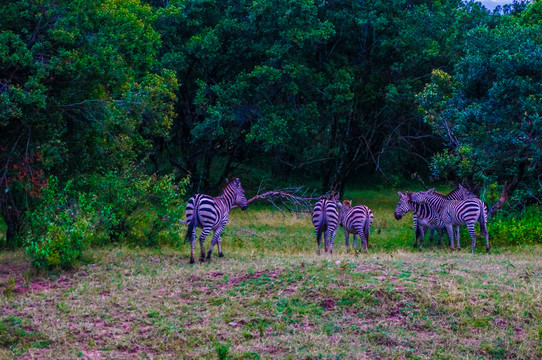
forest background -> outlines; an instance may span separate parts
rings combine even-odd
[[[70,266],[86,246],[135,241],[153,247],[167,239],[174,244],[179,240],[178,223],[184,216],[185,196],[198,192],[216,194],[227,177],[240,177],[249,195],[254,194],[264,178],[270,188],[303,185],[318,192],[377,184],[383,188],[437,182],[464,183],[485,201],[501,226],[491,235],[519,243],[540,241],[541,160],[542,64],[542,1],[518,2],[488,11],[480,2],[452,0],[432,1],[317,1],[291,0],[229,1],[103,0],[49,1],[19,0],[0,3],[0,199],[4,234],[0,246],[25,247],[35,266]]]

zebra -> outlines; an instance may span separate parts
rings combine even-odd
[[[441,245],[442,235],[442,229],[446,227],[438,215],[429,205],[411,202],[411,192],[404,193],[398,192],[399,200],[394,215],[396,220],[400,220],[407,212],[411,211],[413,212],[413,216],[415,231],[415,243],[414,247],[417,247],[418,237],[420,240],[420,251],[423,247],[425,230],[426,228],[431,230],[430,237],[430,242],[432,247],[434,231],[437,230],[439,238],[439,245]]]
[[[460,183],[457,188],[453,190],[445,196],[447,200],[463,200],[472,197],[476,196],[470,192],[463,186]],[[413,213],[413,220],[415,232],[415,240],[414,247],[417,248],[418,246],[418,239],[420,239],[420,248],[423,247],[425,229],[423,224],[421,228],[418,223],[418,216],[412,209]],[[438,227],[424,226],[430,230],[430,242],[432,247],[435,230],[436,230],[439,238],[438,245],[441,246],[442,244],[442,230],[446,227],[444,226]],[[428,209],[419,209],[423,211],[423,214],[428,214]],[[427,221],[422,220],[423,223]]]
[[[344,200],[340,209],[340,225],[344,228],[345,236],[345,244],[348,252],[349,246],[349,234],[352,233],[354,237],[353,242],[354,250],[357,250],[357,235],[359,235],[361,242],[360,246],[363,246],[364,250],[367,252],[369,236],[369,230],[373,221],[373,213],[367,206],[359,205],[352,208],[352,201]]]
[[[337,209],[340,203],[338,203],[338,194],[329,198],[322,198],[315,204],[312,215],[312,221],[314,226],[317,239],[318,249],[318,255],[321,255],[321,238],[323,232],[324,234],[325,252],[328,252],[332,253],[334,241],[339,225],[339,213]]]
[[[450,238],[450,248],[454,251],[454,226],[456,237],[457,249],[460,250],[460,242],[458,229],[459,225],[466,225],[472,240],[471,251],[474,253],[476,238],[475,226],[476,222],[480,222],[480,230],[486,241],[486,253],[490,250],[487,227],[487,214],[485,204],[479,199],[473,195],[469,195],[464,188],[462,190],[467,198],[464,200],[447,200],[445,196],[432,189],[411,194],[411,200],[416,203],[427,204],[436,212],[445,226]]]
[[[230,210],[235,206],[239,206],[242,210],[246,210],[248,206],[248,202],[245,196],[245,192],[242,187],[239,179],[235,178],[227,182],[220,196],[213,197],[203,194],[196,194],[189,199],[186,211],[186,221],[188,228],[185,240],[190,241],[191,247],[190,264],[194,264],[195,231],[197,227],[203,228],[199,238],[201,252],[200,261],[205,261],[205,255],[204,240],[212,229],[214,233],[207,255],[207,260],[211,259],[212,250],[215,244],[218,244],[219,257],[224,257],[221,246],[221,234],[227,224]]]

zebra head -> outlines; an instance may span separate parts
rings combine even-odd
[[[429,197],[435,193],[435,189],[434,188],[426,191],[421,191],[413,193],[410,196],[410,200],[413,202],[423,204],[427,202],[428,197]]]
[[[245,196],[245,192],[241,185],[241,181],[237,178],[236,178],[229,183],[233,186],[234,194],[234,204],[238,205],[243,211],[247,209],[248,207],[248,202]]]
[[[348,211],[352,206],[352,201],[350,200],[344,200],[342,203],[338,202],[338,205],[340,209],[339,212],[339,216],[341,224],[342,224],[342,222],[343,218]]]
[[[462,195],[462,197],[464,200],[473,198],[477,198],[477,197],[474,193],[470,192],[467,188],[460,184],[459,183],[458,187]]]
[[[410,209],[409,201],[411,200],[411,193],[408,192],[404,194],[400,192],[398,192],[399,197],[399,201],[396,208],[394,213],[396,220],[400,220]]]

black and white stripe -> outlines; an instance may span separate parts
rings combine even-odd
[[[394,214],[396,219],[399,220],[409,211],[413,212],[413,217],[415,229],[415,242],[414,247],[417,247],[418,237],[420,240],[420,249],[423,248],[424,240],[424,236],[426,229],[431,230],[430,237],[431,247],[433,241],[434,231],[437,230],[439,237],[439,245],[441,244],[442,234],[442,230],[445,226],[440,217],[437,211],[433,210],[429,205],[416,203],[412,202],[410,198],[411,194],[410,192],[404,193],[398,192],[399,200]]]
[[[373,221],[373,213],[367,206],[359,205],[352,208],[352,202],[348,200],[344,200],[340,209],[340,225],[344,228],[345,234],[345,244],[348,252],[349,246],[349,234],[352,233],[354,237],[353,242],[354,249],[357,249],[357,235],[359,235],[361,241],[360,248],[362,247],[367,251],[369,238],[369,230]]]
[[[433,240],[435,231],[437,231],[439,239],[438,245],[441,246],[442,240],[442,229],[445,229],[444,224],[442,227],[438,227],[424,226],[423,223],[431,222],[434,221],[431,214],[430,218],[422,220],[421,225],[418,221],[418,216],[413,210],[413,220],[415,232],[415,238],[414,247],[417,248],[418,246],[418,239],[420,239],[420,248],[423,248],[424,236],[425,230],[428,229],[430,230],[430,241],[431,247]],[[459,184],[458,187],[445,196],[447,200],[463,200],[469,198],[476,197],[475,195],[469,192],[466,188]],[[424,214],[428,214],[428,209],[423,208],[419,210]]]
[[[338,195],[331,198],[322,198],[315,204],[312,215],[312,221],[314,226],[317,239],[318,249],[318,256],[321,252],[321,237],[324,232],[325,252],[328,252],[332,253],[334,241],[339,225],[339,212],[337,208],[338,204]]]
[[[199,237],[201,253],[200,261],[205,261],[205,257],[204,240],[211,230],[215,232],[214,233],[209,250],[207,254],[207,259],[210,260],[214,245],[218,243],[219,257],[223,257],[221,245],[221,234],[228,221],[229,216],[229,212],[235,205],[239,206],[244,211],[249,206],[239,179],[235,178],[227,183],[221,195],[213,197],[203,194],[197,194],[191,197],[188,202],[186,212],[186,222],[188,226],[187,234],[185,239],[190,241],[191,247],[190,263],[194,264],[195,231],[197,227],[202,228],[202,232]]]
[[[445,196],[437,192],[433,189],[428,190],[411,194],[411,200],[416,203],[429,205],[436,212],[445,226],[450,238],[450,246],[453,251],[454,247],[454,227],[455,229],[457,248],[460,249],[460,244],[458,227],[461,225],[466,225],[472,240],[471,251],[474,252],[476,240],[475,224],[479,221],[481,233],[486,238],[486,252],[490,249],[486,224],[487,220],[485,205],[481,200],[475,197],[471,197],[464,200],[447,200]],[[465,198],[472,195],[465,194]]]

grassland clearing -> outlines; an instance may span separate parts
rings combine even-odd
[[[337,237],[336,254],[317,256],[314,233],[308,214],[284,215],[263,205],[253,207],[248,212],[234,211],[224,235],[224,258],[214,257],[211,263],[188,264],[188,246],[183,244],[178,248],[144,249],[121,247],[100,248],[89,251],[85,263],[72,271],[43,274],[33,273],[22,252],[0,252],[0,358],[43,359],[132,359],[136,358],[175,359],[223,358],[242,359],[276,358],[307,359],[359,359],[418,358],[463,359],[496,358],[533,359],[542,358],[542,250],[540,246],[510,248],[498,247],[488,255],[483,254],[483,245],[474,256],[466,250],[451,253],[446,249],[415,251],[411,249],[413,236],[409,219],[400,221],[393,220],[392,197],[364,192],[365,200],[357,199],[373,208],[375,216],[368,253],[354,254],[345,252],[342,233]]]

